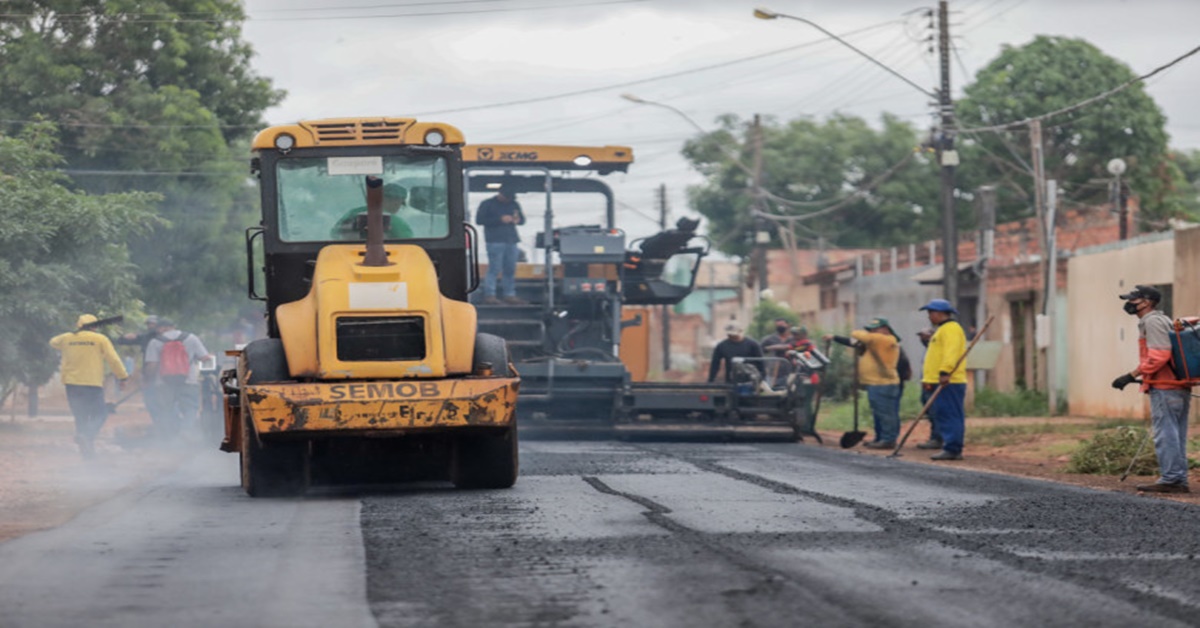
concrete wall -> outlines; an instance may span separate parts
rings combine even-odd
[[[929,326],[927,313],[918,310],[931,300],[942,296],[942,285],[921,285],[912,280],[914,276],[930,267],[902,268],[895,272],[857,277],[851,283],[857,298],[857,309],[854,321],[847,321],[846,326],[858,328],[876,316],[888,318],[895,332],[900,336],[902,345],[917,371],[923,362],[924,349],[916,335],[919,330]]]
[[[1120,392],[1111,388],[1110,383],[1115,377],[1134,368],[1138,361],[1137,319],[1123,312],[1117,296],[1138,284],[1173,284],[1176,280],[1176,243],[1170,233],[1152,235],[1078,252],[1068,263],[1067,309],[1072,319],[1068,327],[1069,375],[1068,396],[1072,415],[1142,418],[1148,415],[1145,398],[1130,388]]]
[[[1200,226],[1175,232],[1175,249],[1174,308],[1173,316],[1200,316]]]

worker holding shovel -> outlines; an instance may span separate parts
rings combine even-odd
[[[930,458],[938,461],[961,460],[965,430],[965,417],[964,404],[967,380],[964,356],[967,349],[967,343],[963,327],[953,318],[957,311],[949,301],[942,299],[934,299],[919,309],[927,312],[929,320],[935,331],[931,337],[925,356],[922,378],[922,386],[925,391],[934,391],[940,386],[940,393],[932,398],[931,418],[934,423],[934,432],[940,436],[943,450]]]
[[[899,344],[886,318],[875,318],[866,324],[862,330],[854,330],[849,337],[826,335],[824,339],[851,347],[856,351],[856,382],[866,388],[868,400],[874,420],[875,439],[866,443],[865,447],[872,449],[891,449],[895,447],[900,428],[899,411],[900,379],[897,369],[900,351]]]

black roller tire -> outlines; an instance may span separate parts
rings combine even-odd
[[[458,438],[454,445],[451,463],[451,480],[458,489],[502,489],[512,487],[516,482],[519,467],[517,429],[513,426],[496,435],[483,435]]]
[[[241,358],[245,367],[247,384],[255,384],[290,381],[291,379],[282,342],[280,339],[269,338],[254,340],[244,347]]]
[[[455,441],[452,452],[450,471],[451,479],[457,488],[472,489],[494,489],[509,488],[514,485],[517,478],[519,465],[517,429],[514,425],[500,432],[491,434],[460,437]],[[485,364],[490,364],[493,375],[499,377],[511,377],[515,375],[509,367],[510,363],[506,340],[495,335],[480,333],[476,335],[473,369],[477,373]]]
[[[252,426],[250,416],[243,416],[241,463],[241,476],[243,489],[252,497],[291,497],[303,495],[309,485],[309,445],[307,441],[259,443]]]
[[[500,377],[513,377],[513,373],[509,368],[510,363],[509,354],[506,342],[503,338],[491,334],[477,333],[475,342],[473,366],[473,371],[478,372],[485,363],[490,364],[494,375]]]
[[[244,490],[252,497],[287,497],[303,495],[309,484],[309,443],[305,441],[260,442],[255,432],[249,412],[249,404],[243,399],[242,407],[241,444],[241,479]],[[245,374],[245,383],[249,385],[272,382],[285,382],[291,380],[282,343],[279,339],[261,339],[249,343],[244,349],[241,357]]]

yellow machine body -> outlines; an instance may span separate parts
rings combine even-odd
[[[306,383],[246,385],[244,410],[249,412],[257,433],[345,430],[424,430],[470,425],[501,427],[513,424],[519,379],[480,374],[480,379],[449,379],[471,376],[477,320],[474,306],[441,296],[435,270],[425,251],[416,245],[386,245],[389,266],[363,266],[361,245],[333,245],[325,247],[318,256],[311,289],[306,298],[279,306],[276,315],[291,377]],[[356,361],[339,359],[336,329],[339,318],[417,317],[423,320],[425,356],[418,360]],[[324,383],[333,380],[354,380],[346,383]]]
[[[461,151],[464,135],[453,126],[401,117],[365,117],[305,121],[264,129],[253,139],[252,171],[259,175],[263,215],[261,226],[247,230],[249,296],[267,302],[268,335],[237,349],[238,368],[224,373],[226,437],[221,449],[239,453],[243,488],[252,496],[301,495],[311,483],[349,483],[447,479],[462,488],[508,488],[518,476],[516,412],[519,379],[502,338],[478,332],[476,310],[466,299],[478,279],[474,234],[465,225]],[[391,236],[384,218],[402,207],[442,221],[446,229]],[[332,234],[330,219],[356,207],[365,202],[355,220],[367,219],[360,234]],[[260,246],[266,296],[256,290],[256,243]],[[349,185],[361,185],[362,201]]]

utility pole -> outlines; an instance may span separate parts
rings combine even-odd
[[[1056,227],[1057,193],[1056,180],[1046,180],[1046,200],[1047,212],[1046,231],[1048,267],[1045,291],[1045,306],[1047,326],[1046,373],[1049,410],[1049,415],[1053,416],[1057,411],[1057,368],[1055,327],[1057,292],[1057,266]]]
[[[979,241],[980,261],[979,295],[976,311],[976,323],[987,320],[987,282],[988,266],[994,255],[994,236],[996,220],[996,189],[992,186],[982,186],[979,190],[981,201],[981,213],[979,219]],[[978,368],[975,372],[975,390],[982,390],[986,384],[986,370]]]
[[[1034,305],[1043,316],[1047,313],[1046,284],[1046,254],[1049,249],[1047,239],[1048,232],[1045,213],[1045,178],[1041,120],[1035,118],[1029,122],[1031,149],[1031,165],[1033,172],[1034,198],[1036,222],[1036,233],[1039,246],[1039,273],[1043,280],[1042,302]],[[1037,375],[1039,368],[1039,356],[1037,344],[1035,341],[1034,352],[1034,374],[1029,380],[1035,388],[1039,379]]]
[[[955,221],[955,169],[960,160],[954,146],[955,119],[950,84],[950,43],[948,5],[947,0],[940,0],[938,9],[940,85],[938,102],[941,119],[941,127],[937,145],[937,155],[939,160],[942,214],[943,276],[944,298],[952,303],[958,303],[957,231]]]
[[[670,334],[671,318],[670,305],[663,304],[661,308],[662,331],[661,336],[662,340],[663,368],[664,373],[671,369],[671,345]],[[658,199],[660,218],[660,229],[664,231],[668,228],[668,208],[666,188],[665,184],[660,184],[658,192]],[[665,272],[670,269],[664,269]]]
[[[752,185],[754,220],[754,251],[756,274],[756,284],[753,302],[757,304],[762,293],[769,285],[767,274],[767,246],[769,242],[769,234],[766,229],[765,219],[757,214],[764,211],[762,186],[763,170],[763,137],[760,114],[755,114],[753,124],[754,148],[754,155],[752,167],[753,176]]]
[[[1041,119],[1032,119],[1029,124],[1031,151],[1031,165],[1033,172],[1034,199],[1037,233],[1041,260],[1040,269],[1043,274],[1045,267],[1046,253],[1049,249],[1046,236],[1049,231],[1046,224],[1045,199],[1045,178]],[[1045,302],[1043,298],[1041,310],[1045,314]]]

